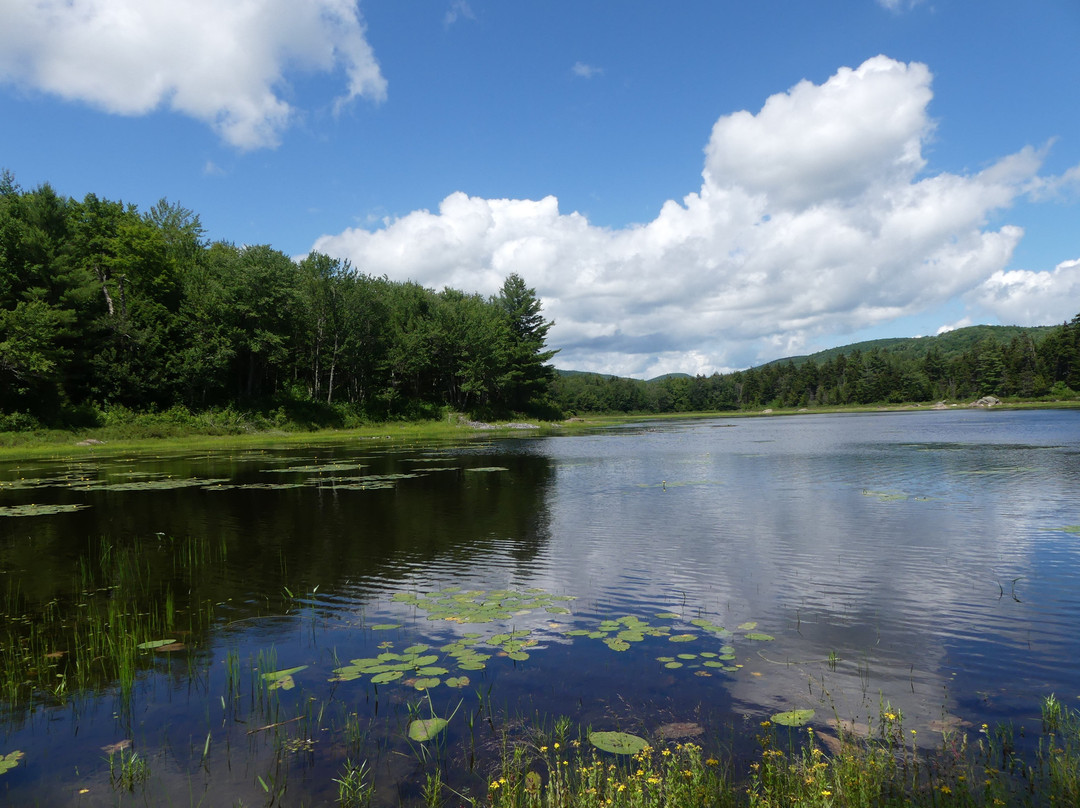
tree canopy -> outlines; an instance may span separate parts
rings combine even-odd
[[[410,283],[369,276],[348,263],[316,252],[297,262],[269,245],[238,246],[224,241],[207,242],[198,214],[164,198],[143,215],[133,206],[88,195],[81,201],[61,197],[48,184],[23,192],[6,171],[0,177],[0,414],[23,413],[42,424],[64,424],[88,408],[121,406],[136,410],[238,406],[243,408],[322,407],[375,419],[433,413],[444,407],[487,414],[550,411],[551,352],[545,345],[548,328],[535,292],[515,273],[491,299],[448,288],[438,292]]]

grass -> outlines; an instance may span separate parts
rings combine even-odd
[[[961,732],[945,733],[939,747],[927,752],[917,745],[915,731],[905,731],[901,713],[884,703],[875,732],[869,739],[847,734],[828,737],[828,744],[811,728],[789,730],[762,721],[758,754],[739,777],[734,774],[735,762],[708,755],[696,744],[671,744],[647,748],[631,757],[600,754],[584,740],[560,741],[554,735],[535,747],[520,745],[504,749],[498,773],[488,779],[487,803],[493,808],[777,808],[792,806],[799,808],[997,808],[1001,806],[1060,806],[1080,804],[1080,714],[1055,702],[1050,706],[1057,721],[1055,731],[1043,731],[1035,751],[1026,759],[1017,752],[1011,727],[990,728],[984,724],[973,737]]]
[[[9,580],[3,604],[4,629],[0,630],[0,697],[10,706],[36,703],[62,703],[75,696],[115,682],[124,701],[130,697],[140,671],[155,664],[155,656],[185,647],[174,641],[179,637],[198,636],[211,616],[201,609],[177,607],[171,584],[159,574],[167,569],[190,581],[224,558],[224,547],[209,539],[192,538],[179,542],[150,540],[125,548],[106,540],[99,541],[96,554],[80,560],[61,608],[57,599],[42,606],[24,598],[16,581]],[[157,646],[170,645],[165,651],[156,651]]]

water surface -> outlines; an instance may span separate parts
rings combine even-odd
[[[1068,704],[1080,694],[1077,669],[1080,599],[1073,581],[1080,535],[1080,415],[1071,411],[989,412],[968,410],[651,422],[575,436],[482,437],[454,445],[404,445],[378,439],[301,449],[120,456],[101,451],[66,459],[0,465],[0,510],[30,505],[86,506],[65,513],[0,517],[0,562],[9,636],[25,639],[42,614],[92,609],[131,583],[94,580],[99,595],[77,592],[79,571],[128,549],[145,561],[139,606],[149,613],[169,599],[182,650],[142,653],[131,693],[105,675],[84,693],[49,694],[46,679],[66,670],[31,671],[33,698],[7,698],[2,753],[21,749],[26,758],[0,780],[11,804],[114,805],[126,792],[110,787],[106,746],[128,740],[150,765],[151,779],[129,798],[156,804],[263,804],[280,788],[284,804],[333,805],[335,777],[347,757],[370,760],[386,804],[414,799],[428,767],[442,764],[458,788],[478,792],[503,735],[566,714],[578,725],[654,734],[668,722],[695,722],[706,731],[698,740],[745,752],[759,721],[780,710],[811,708],[822,733],[836,717],[864,721],[887,699],[932,746],[935,731],[999,722],[1037,725],[1040,698],[1054,693]],[[339,675],[348,662],[428,644],[446,674],[408,675],[384,684]],[[504,602],[506,613],[485,623],[430,618],[432,601]],[[410,715],[455,715],[433,752],[403,740]],[[490,657],[479,669],[462,671],[449,648],[463,639]],[[296,667],[291,688],[268,689],[264,673]],[[615,638],[634,622],[656,629],[620,646]],[[423,678],[439,679],[428,691],[415,688]]]

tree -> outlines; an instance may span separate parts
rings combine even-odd
[[[546,350],[546,336],[554,322],[544,320],[541,314],[542,305],[533,288],[527,287],[525,281],[515,273],[507,277],[499,293],[494,300],[509,328],[509,342],[507,346],[507,366],[500,385],[503,403],[511,410],[524,411],[540,403],[548,395],[554,376],[554,368],[546,363],[556,354],[557,350]]]

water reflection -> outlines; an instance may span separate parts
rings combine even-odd
[[[276,708],[297,743],[294,713],[313,699],[329,705],[318,729],[328,742],[286,764],[304,771],[307,792],[324,793],[344,755],[350,714],[400,737],[400,714],[417,695],[406,686],[373,687],[365,680],[329,684],[341,662],[425,642],[436,649],[478,632],[520,631],[532,642],[523,661],[498,656],[473,676],[472,695],[435,689],[431,707],[449,712],[458,700],[484,693],[505,716],[570,714],[583,724],[651,729],[668,720],[700,722],[731,742],[773,711],[810,707],[827,717],[864,718],[886,698],[918,729],[1037,717],[1040,696],[1079,692],[1074,668],[1080,600],[1071,581],[1080,535],[1063,529],[1080,524],[1080,420],[1074,412],[970,412],[966,411],[652,423],[576,437],[515,438],[450,446],[351,446],[151,458],[112,458],[0,468],[0,507],[35,502],[88,504],[86,511],[0,520],[0,565],[12,610],[27,614],[73,597],[72,572],[105,543],[154,551],[193,539],[209,540],[226,551],[220,561],[193,569],[154,565],[145,609],[171,591],[175,609],[203,614],[186,657],[145,656],[135,688],[136,714],[116,709],[113,684],[69,715],[58,709],[11,727],[6,745],[28,751],[27,764],[5,782],[71,791],[71,777],[51,783],[51,771],[93,771],[98,748],[129,732],[154,748],[191,750],[172,761],[180,772],[199,771],[202,739],[245,745],[244,765],[231,769],[216,750],[205,785],[251,800],[281,749],[265,735],[245,733],[276,721],[255,698],[261,668],[307,666]],[[487,591],[534,589],[575,597],[568,615],[533,608],[484,627],[436,620],[394,595],[447,589]],[[672,630],[614,649],[601,637],[570,635],[628,615]],[[244,705],[226,701],[230,660],[242,665]],[[46,750],[34,736],[45,729],[80,742]],[[727,645],[735,658],[725,671],[715,662]],[[167,480],[220,481],[172,488]],[[453,727],[451,745],[467,743],[461,727]],[[676,647],[669,638],[689,632],[696,638]],[[387,762],[383,778],[401,774]],[[702,627],[722,624],[731,636]]]

